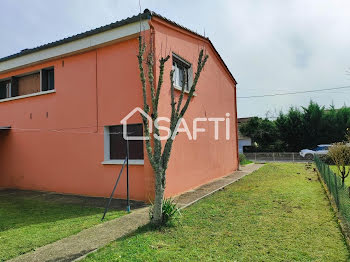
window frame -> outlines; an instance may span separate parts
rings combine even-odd
[[[55,70],[53,66],[52,67],[48,67],[40,69],[40,92],[45,92],[55,90]],[[49,83],[47,89],[48,90],[43,91],[43,71],[50,71],[53,70],[53,89],[49,89]]]
[[[104,165],[121,165],[124,163],[125,159],[111,159],[110,144],[110,127],[120,126],[118,125],[107,125],[109,126],[104,126],[104,161],[101,163]],[[142,159],[128,159],[129,165],[144,165],[144,158]],[[142,150],[144,150],[144,145],[142,145]],[[135,123],[135,124],[139,124],[143,125],[140,123]],[[129,143],[133,141],[131,140],[130,140]],[[134,124],[129,124],[129,125],[133,125]],[[143,155],[144,156],[145,156],[144,152]]]
[[[184,93],[189,93],[191,87],[193,83],[193,68],[192,64],[185,59],[173,52],[172,55],[172,70],[174,70],[174,63],[181,66],[183,68],[185,68],[187,77],[187,89],[185,86]],[[182,87],[176,84],[174,79],[174,88],[178,90],[182,91]],[[176,77],[176,76],[174,73],[174,77]]]
[[[54,93],[56,92],[55,85],[55,78],[54,76],[53,88],[45,91],[42,90],[42,78],[43,76],[42,71],[47,70],[53,70],[55,76],[55,70],[54,66],[49,66],[51,67],[47,67],[32,71],[28,72],[1,79],[0,78],[0,82],[7,81],[11,80],[10,81],[11,87],[9,92],[11,96],[9,97],[0,99],[0,103],[3,102],[15,100],[30,97],[42,95],[47,94]],[[13,94],[13,83],[12,79],[14,79],[31,75],[39,73],[40,77],[40,90],[41,91],[23,95],[12,96]]]
[[[10,87],[8,90],[6,87],[6,97],[4,98],[0,98],[0,101],[2,101],[2,100],[11,98],[12,84],[11,77],[6,77],[8,78],[1,79],[0,82],[9,82],[10,86]]]

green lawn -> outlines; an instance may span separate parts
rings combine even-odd
[[[243,166],[248,164],[253,163],[252,161],[248,160],[244,154],[242,153],[240,153],[239,156],[240,165],[241,165]]]
[[[305,164],[279,164],[275,163],[266,165],[259,170],[222,190],[182,211],[182,218],[174,227],[170,227],[157,231],[151,231],[147,225],[136,232],[116,241],[88,256],[84,261],[333,261],[349,261],[349,254],[346,245],[323,189],[316,176],[310,169],[306,169]]]
[[[245,165],[252,163],[253,163],[253,162],[247,159],[243,159],[245,160],[240,161],[240,163],[242,166]]]
[[[35,249],[36,248],[74,234],[99,223],[103,212],[102,208],[83,207],[79,205],[67,204],[51,203],[47,201],[23,198],[9,195],[0,197],[0,261],[4,261]],[[106,218],[106,220],[118,217],[126,213],[122,211],[111,211]]]

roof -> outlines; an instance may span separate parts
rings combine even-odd
[[[1,58],[0,59],[0,63],[6,61],[40,51],[78,40],[113,29],[136,22],[141,20],[150,19],[153,17],[156,17],[165,21],[175,26],[191,33],[209,42],[209,43],[221,61],[235,83],[237,83],[227,66],[220,55],[217,51],[212,43],[209,38],[195,32],[155,12],[148,10],[150,9],[145,9],[144,12],[134,16],[103,26],[81,33],[59,40],[39,46],[32,48],[28,48],[24,49],[20,52]]]
[[[244,123],[249,121],[252,117],[242,117],[244,118],[239,118],[237,119],[238,123],[239,124]]]
[[[67,43],[74,41],[93,35],[107,31],[111,29],[117,28],[125,25],[139,21],[141,19],[150,19],[150,13],[144,13],[146,12],[131,17],[103,26],[78,34],[59,40],[39,46],[32,48],[28,48],[24,49],[20,52],[1,58],[0,57],[0,62],[3,62],[11,59],[29,54],[46,49]]]
[[[223,64],[228,73],[235,83],[236,85],[237,83],[237,81],[235,79],[227,66],[217,50],[216,49],[209,38],[195,32],[171,20],[156,13],[147,9],[145,9],[144,12],[150,12],[150,16],[153,17],[151,16],[157,17],[175,26],[185,30],[205,40],[209,42],[210,45],[213,49],[215,53],[216,53]]]

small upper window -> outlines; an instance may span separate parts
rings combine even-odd
[[[190,91],[191,79],[192,79],[191,64],[190,64],[182,59],[175,55],[173,55],[172,60],[173,58],[173,63],[172,68],[174,71],[173,79],[175,87],[182,90],[183,87],[186,92]]]
[[[23,75],[16,76],[10,77],[12,78],[6,80],[0,81],[0,99],[4,99],[13,97],[22,96],[38,93],[44,91],[55,90],[54,83],[54,69],[52,68],[42,69],[42,70]]]

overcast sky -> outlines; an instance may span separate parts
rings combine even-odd
[[[237,96],[239,97],[318,89],[331,88],[350,85],[350,74],[345,73],[350,66],[350,1],[324,0],[264,1],[251,0],[231,1],[181,1],[169,1],[141,0],[142,11],[148,8],[199,33],[205,32],[217,49],[237,81]],[[0,26],[1,30],[0,57],[15,53],[23,49],[37,46],[135,15],[139,12],[139,0],[120,1],[116,0],[61,0],[57,1],[45,0],[0,0]],[[306,106],[311,99],[322,105],[328,106],[333,103],[337,108],[350,103],[350,89],[283,96],[244,99],[238,98],[238,117],[255,116],[265,116],[268,111],[270,117],[275,116],[279,111],[288,109],[291,105]]]

